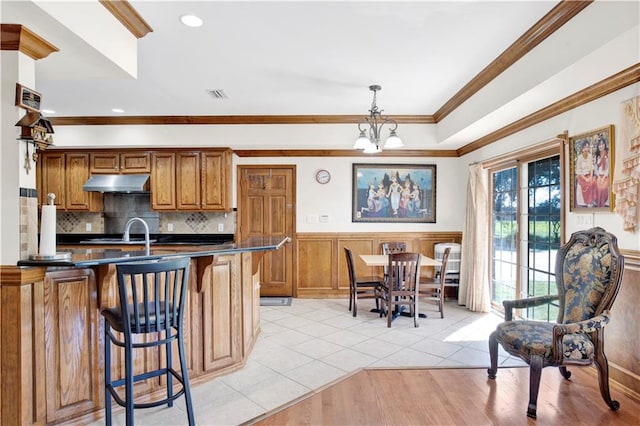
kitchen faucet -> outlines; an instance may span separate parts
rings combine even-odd
[[[142,219],[138,217],[135,217],[130,219],[126,222],[122,240],[125,242],[130,242],[130,233],[129,235],[130,228],[134,222],[140,222],[144,226],[145,230],[145,247],[146,255],[150,255],[150,245],[149,228],[147,223]]]

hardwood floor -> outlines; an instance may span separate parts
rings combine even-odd
[[[640,400],[612,384],[611,391],[613,398],[619,401],[621,408],[618,412],[611,411],[601,398],[595,369],[590,367],[568,369],[573,373],[570,381],[564,380],[556,368],[544,368],[538,402],[538,419],[534,420],[525,416],[528,400],[529,368],[499,368],[496,380],[488,380],[485,368],[437,369],[364,369],[295,401],[285,407],[275,410],[246,423],[258,425],[488,425],[640,425]]]

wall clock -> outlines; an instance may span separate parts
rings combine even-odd
[[[316,181],[321,184],[326,184],[330,181],[331,177],[330,173],[326,170],[324,169],[320,169],[316,171],[315,176]]]

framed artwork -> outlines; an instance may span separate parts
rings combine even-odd
[[[614,161],[614,125],[610,125],[577,135],[569,138],[570,170],[570,211],[576,211],[586,209],[600,211],[612,211],[615,205],[614,195],[612,191],[612,180]]]
[[[352,222],[392,222],[396,223],[413,222],[436,223],[436,165],[410,164],[353,164],[352,209]]]

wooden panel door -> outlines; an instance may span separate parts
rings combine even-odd
[[[295,172],[295,166],[239,166],[238,174],[239,180],[239,229],[240,241],[255,236],[289,236],[293,242],[295,234],[295,184],[294,180]],[[266,252],[262,260],[260,276],[261,296],[293,296],[293,243],[285,244],[280,250]]]
[[[69,417],[73,417],[96,410],[103,405],[103,375],[101,362],[100,325],[96,296],[97,286],[93,270],[88,269],[80,270],[65,270],[47,273],[44,283],[44,303],[45,323],[48,327],[45,331],[46,379],[46,422],[51,423]]]
[[[166,153],[158,152],[152,154],[151,181],[151,207],[155,210],[176,210],[175,164],[175,154],[171,153]]]
[[[60,209],[64,209],[66,204],[65,200],[66,196],[65,161],[65,154],[61,152],[44,152],[40,160],[41,162],[41,187],[38,194],[41,205],[48,204],[47,193],[54,193],[56,197],[53,203]]]
[[[200,153],[196,152],[178,152],[176,155],[176,206],[178,210],[190,210],[195,211],[199,210],[201,206],[200,189]]]

